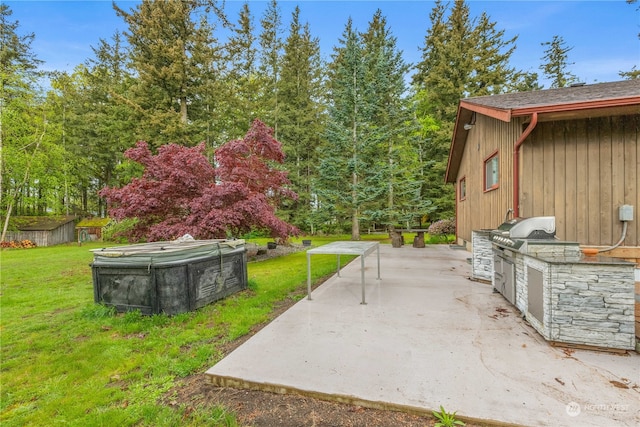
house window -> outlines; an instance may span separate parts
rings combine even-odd
[[[498,152],[496,151],[485,160],[484,165],[484,173],[485,191],[489,191],[498,188],[499,162]]]
[[[462,201],[466,199],[466,177],[464,177],[460,179],[459,184],[459,200]]]

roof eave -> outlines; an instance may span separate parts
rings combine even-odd
[[[609,108],[626,107],[636,105],[640,108],[640,96],[634,97],[590,101],[562,104],[558,104],[539,106],[535,106],[513,109],[512,114],[513,117],[527,116],[533,114],[534,112],[539,114],[565,112]]]
[[[597,100],[569,103],[542,105],[537,105],[520,108],[507,109],[482,105],[464,100],[460,100],[458,108],[445,176],[445,182],[452,183],[456,182],[458,169],[468,132],[463,127],[473,112],[505,122],[510,122],[513,117],[529,116],[536,113],[541,115],[568,112],[574,112],[624,107],[632,107],[637,105],[640,113],[640,96]]]

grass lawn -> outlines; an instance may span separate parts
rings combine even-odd
[[[3,427],[28,425],[121,426],[235,425],[235,417],[222,407],[207,410],[185,411],[160,404],[159,399],[181,378],[204,371],[221,359],[224,345],[250,332],[252,327],[269,321],[275,304],[288,298],[301,298],[306,286],[306,253],[300,252],[270,260],[248,264],[249,289],[196,311],[169,317],[165,315],[143,316],[136,312],[116,314],[108,308],[94,303],[91,269],[93,254],[88,250],[116,244],[90,243],[82,246],[76,244],[48,247],[0,251],[0,384],[1,388],[0,421]],[[335,256],[319,255],[314,258],[314,281],[335,273]],[[313,237],[312,244],[316,246],[336,240],[348,240],[349,236]],[[367,240],[388,241],[386,235],[362,235]]]

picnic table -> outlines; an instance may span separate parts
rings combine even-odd
[[[337,255],[337,276],[340,277],[340,255],[356,255],[361,257],[361,276],[362,298],[361,304],[366,304],[365,295],[365,257],[372,253],[373,251],[377,251],[377,260],[378,280],[380,280],[380,263],[379,242],[349,241],[336,241],[307,251],[307,274],[308,300],[311,300],[311,255],[318,254],[333,254]]]

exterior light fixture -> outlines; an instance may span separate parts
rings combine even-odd
[[[476,113],[474,112],[473,111],[470,122],[463,125],[464,130],[468,131],[473,128],[474,124],[475,126],[476,117]]]

